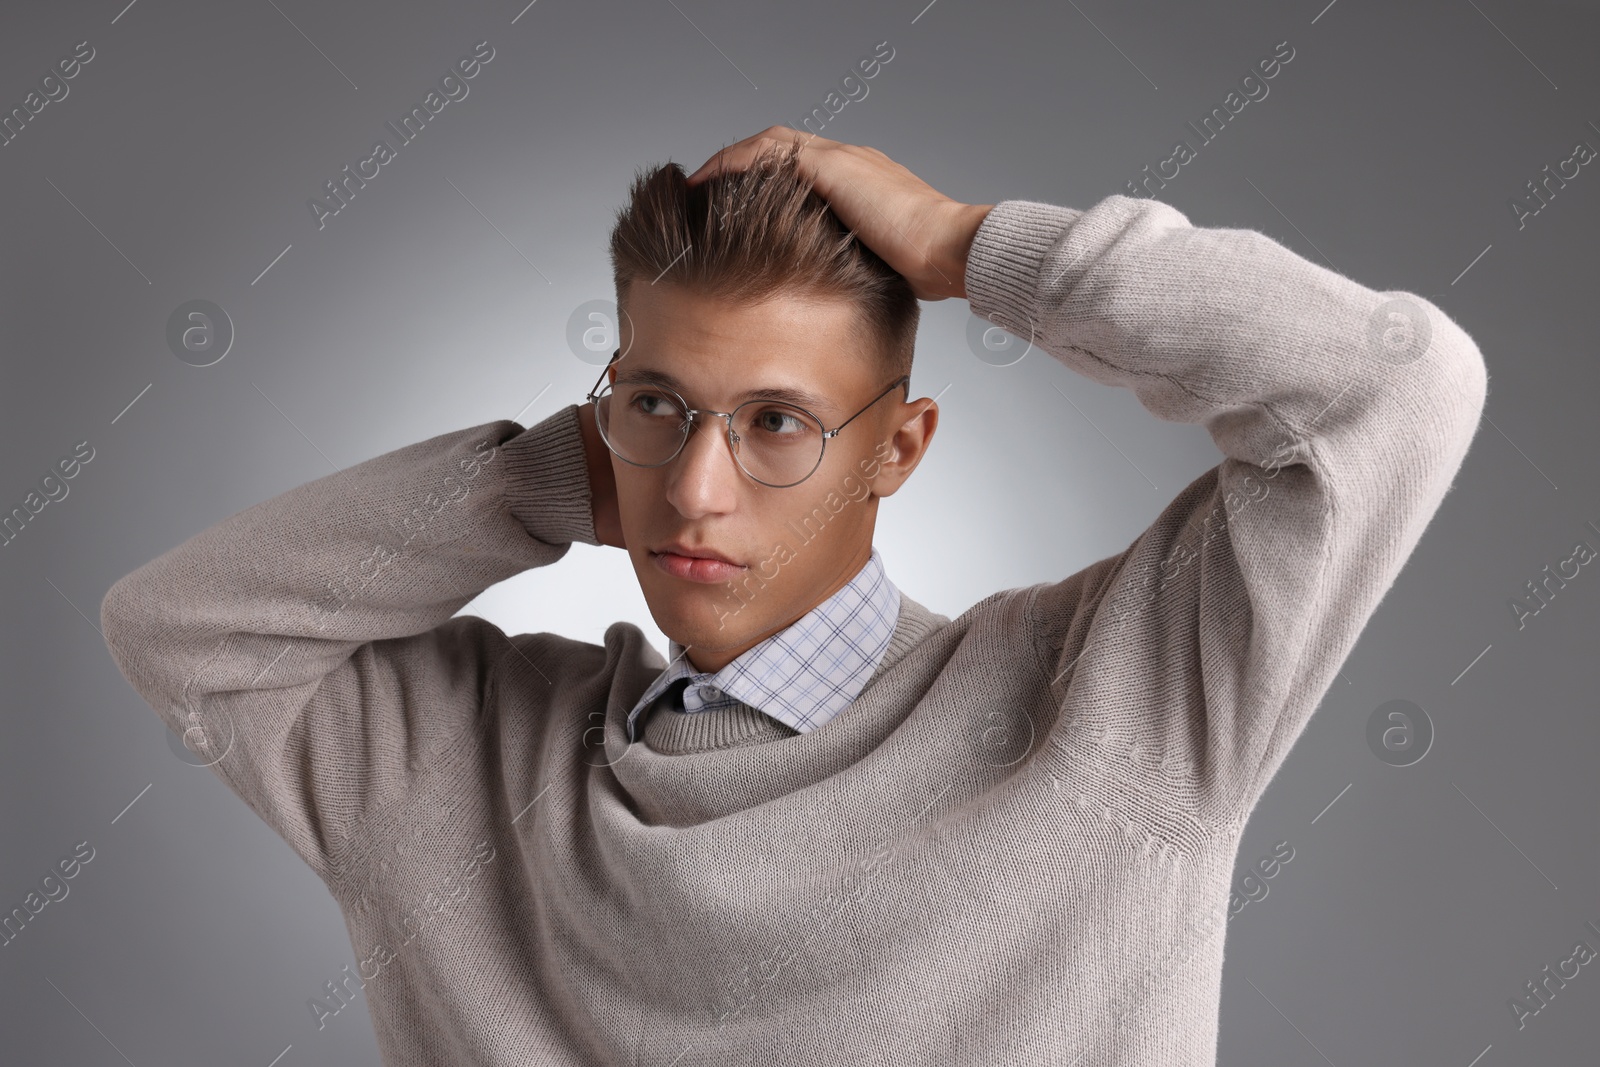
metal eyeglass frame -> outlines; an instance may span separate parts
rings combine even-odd
[[[909,375],[902,375],[885,388],[878,396],[836,427],[822,430],[822,447],[819,451],[816,463],[804,476],[794,482],[778,485],[761,480],[749,471],[739,458],[737,443],[732,427],[732,417],[740,409],[751,404],[772,403],[776,401],[758,399],[747,401],[729,412],[690,408],[684,398],[674,390],[661,386],[652,386],[675,398],[687,417],[680,438],[679,445],[667,459],[655,464],[642,464],[621,455],[611,444],[597,420],[596,427],[609,449],[622,460],[635,466],[650,468],[663,466],[671,462],[679,455],[694,429],[696,416],[709,415],[723,417],[726,421],[726,435],[735,462],[740,470],[759,484],[773,488],[788,488],[806,481],[820,467],[828,440],[836,436],[849,424],[896,388],[905,385],[909,402]],[[621,353],[619,346],[586,397],[589,402],[597,404],[599,399],[597,393],[608,371]],[[823,425],[821,420],[805,408],[786,402],[781,403],[802,412],[819,426]]]

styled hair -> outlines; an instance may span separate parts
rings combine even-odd
[[[671,161],[635,175],[627,207],[619,210],[609,243],[618,305],[624,312],[630,282],[670,281],[699,293],[741,303],[755,303],[779,293],[842,298],[854,302],[871,351],[876,353],[886,381],[910,372],[920,308],[908,282],[844,226],[798,165],[799,143],[764,153],[744,170],[717,174],[690,188],[683,167]]]

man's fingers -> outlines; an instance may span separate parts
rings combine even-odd
[[[714,175],[744,170],[773,149],[797,151],[799,167],[817,194],[826,201],[841,223],[909,282],[915,295],[930,301],[964,293],[952,249],[965,246],[956,230],[971,221],[971,212],[940,193],[880,150],[817,137],[788,127],[775,126],[722,148],[687,179],[695,185]]]
[[[757,157],[773,149],[797,142],[801,144],[802,149],[832,147],[839,143],[783,126],[771,126],[764,130],[727,146],[715,153],[692,174],[687,179],[691,185],[721,172],[743,170]]]
[[[743,171],[759,155],[774,148],[780,143],[758,136],[723,149],[714,155],[686,180],[692,185],[726,171]]]

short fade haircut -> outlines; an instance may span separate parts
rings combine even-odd
[[[624,311],[629,284],[637,280],[649,285],[661,278],[703,294],[742,303],[755,303],[779,293],[843,298],[855,304],[871,350],[877,354],[886,381],[910,373],[920,306],[908,282],[844,226],[798,165],[799,143],[764,153],[745,170],[719,173],[690,188],[682,166],[671,161],[635,175],[627,207],[619,210],[609,243],[619,310]]]

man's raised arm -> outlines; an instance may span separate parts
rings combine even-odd
[[[1185,488],[1128,549],[1054,584],[1032,588],[1020,607],[1055,698],[1075,701],[1053,742],[1089,746],[1066,757],[1102,763],[1109,751],[1157,808],[1239,828],[1275,773],[1448,490],[1476,430],[1487,392],[1487,368],[1473,340],[1437,307],[1409,293],[1380,293],[1310,262],[1255,230],[1197,227],[1166,203],[1113,195],[1084,210],[1022,200],[970,206],[942,194],[882,152],[774,126],[717,151],[688,180],[747,167],[771,150],[792,151],[841,221],[906,279],[919,299],[967,298],[972,309],[1097,382],[1128,387],[1160,419],[1202,424],[1227,458]]]
[[[498,628],[478,617],[451,617],[482,590],[519,572],[560,560],[573,540],[596,545],[587,456],[575,406],[569,405],[527,430],[507,419],[423,440],[289,490],[217,523],[115,582],[100,605],[104,635],[119,669],[203,764],[208,764],[326,881],[361,820],[376,807],[405,793],[431,755],[475,725],[486,682],[499,657],[520,654]]]
[[[1146,752],[1144,759],[1186,762],[1196,778],[1164,777],[1172,806],[1199,807],[1207,822],[1242,820],[1264,790],[1449,489],[1477,427],[1488,384],[1484,360],[1470,337],[1437,307],[1412,294],[1375,292],[1249,229],[1197,228],[1170,204],[1113,194],[1083,211],[1017,199],[995,205],[977,230],[966,263],[965,289],[972,308],[1097,382],[1127,387],[1158,418],[1203,425],[1226,458],[1183,490],[1127,551],[1061,583],[1038,588],[1029,608],[1043,666],[1064,700],[1069,686],[1097,695],[1080,712]]]

